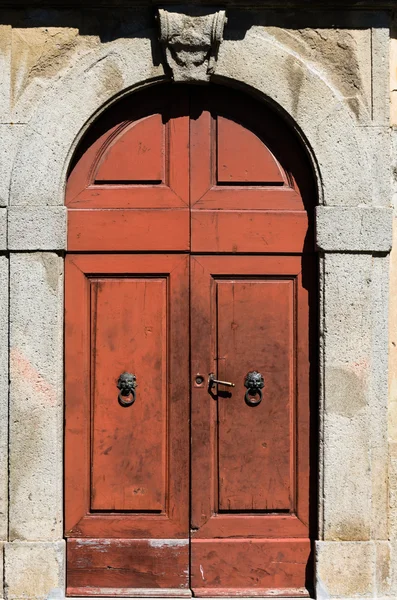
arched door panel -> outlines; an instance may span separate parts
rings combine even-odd
[[[68,251],[140,251],[173,250],[186,251],[190,249],[189,193],[189,99],[186,93],[166,88],[159,97],[145,92],[136,108],[123,102],[114,113],[101,119],[97,125],[97,136],[92,143],[85,146],[70,172],[66,193],[66,204],[69,208],[68,227]]]
[[[308,222],[308,214],[303,203],[301,190],[293,174],[300,169],[295,156],[293,144],[283,123],[270,114],[261,114],[256,104],[248,99],[242,104],[233,92],[228,93],[227,103],[223,95],[204,91],[195,94],[190,124],[191,204],[191,252],[207,252],[256,253],[303,252],[303,247],[312,244]],[[283,157],[284,169],[276,155]],[[285,148],[290,142],[293,148]]]

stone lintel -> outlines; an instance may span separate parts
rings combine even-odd
[[[316,243],[319,250],[326,252],[355,252],[370,253],[374,252],[387,253],[391,250],[392,242],[392,209],[381,207],[349,207],[317,206],[316,211]]]

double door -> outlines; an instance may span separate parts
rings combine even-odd
[[[310,251],[310,227],[303,200],[301,160],[281,121],[271,114],[258,126],[259,108],[237,94],[172,88],[163,90],[162,98],[144,97],[135,115],[127,103],[89,138],[72,167],[67,192],[70,252],[66,260],[66,307],[65,356],[66,403],[65,504],[68,594],[78,596],[289,596],[307,595],[310,549],[310,336],[309,301],[312,297],[314,265]]]

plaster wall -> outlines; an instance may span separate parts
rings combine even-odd
[[[390,72],[394,91],[397,54],[396,42],[390,37],[391,15],[380,11],[268,11],[231,9],[212,80],[246,88],[265,100],[276,103],[299,134],[311,157],[318,186],[317,232],[320,266],[320,392],[319,529],[316,550],[316,598],[397,598],[397,378],[393,358],[397,352],[396,303],[391,303],[390,403],[388,408],[388,319],[389,255],[392,233],[390,141],[395,135],[390,126]],[[0,547],[5,552],[3,597],[10,600],[62,598],[64,587],[64,543],[62,539],[63,307],[63,254],[66,249],[66,212],[63,206],[65,180],[69,160],[84,131],[105,106],[138,87],[167,79],[158,43],[152,7],[120,10],[3,10],[0,31],[0,249],[0,519]],[[392,257],[391,290],[397,289],[397,258]],[[392,91],[392,126],[397,124],[397,93]]]

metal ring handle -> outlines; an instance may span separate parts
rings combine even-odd
[[[253,390],[248,389],[245,394],[245,401],[247,405],[251,406],[255,406],[259,405],[262,400],[262,393],[261,389],[257,389]],[[259,396],[258,400],[255,400],[251,397],[256,395],[260,395]]]
[[[126,407],[130,406],[135,403],[136,395],[135,390],[137,386],[135,374],[126,372],[123,372],[120,376],[117,382],[117,387],[120,391],[118,395],[118,401],[121,406]]]
[[[118,400],[121,406],[126,407],[130,406],[135,403],[136,398],[136,394],[134,389],[131,389],[129,394],[127,395],[129,396],[123,396],[121,392],[118,395]],[[130,400],[125,400],[125,398],[129,398],[131,395],[132,399]]]
[[[245,401],[247,405],[252,407],[256,406],[260,404],[262,400],[262,390],[265,384],[264,377],[257,370],[248,372],[245,378],[244,385],[247,389],[245,396]],[[259,397],[256,401],[254,398],[257,394]]]

